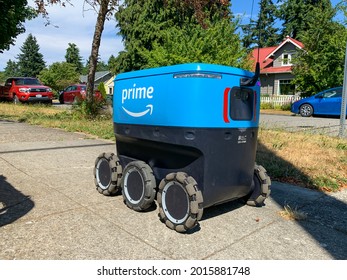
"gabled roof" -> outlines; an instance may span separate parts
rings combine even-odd
[[[100,71],[95,73],[95,80],[94,80],[96,83],[104,77],[108,75],[112,75],[110,71]],[[85,75],[81,75],[80,78],[81,82],[86,83],[87,83],[87,77],[89,76]]]
[[[257,48],[253,50],[252,56],[254,60],[254,63],[256,63],[259,54],[260,70],[261,69],[263,69],[267,67],[270,67],[273,61],[273,58],[267,59],[266,58],[270,52],[271,53],[277,48],[275,47],[267,47],[265,48]],[[259,50],[259,53],[258,52]]]
[[[277,46],[261,48],[257,48],[252,51],[252,56],[254,63],[254,68],[259,55],[259,60],[261,73],[290,73],[292,68],[291,66],[273,67],[273,60],[274,54],[280,50],[285,44],[289,43],[293,44],[293,45],[301,50],[304,46],[301,42],[288,36]]]
[[[282,41],[282,43],[278,46],[270,53],[268,55],[265,59],[265,60],[270,57],[272,56],[287,43],[291,43],[298,48],[301,49],[305,46],[300,42],[299,41],[292,38],[288,36]]]

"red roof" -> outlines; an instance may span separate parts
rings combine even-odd
[[[291,73],[292,71],[292,66],[284,66],[282,67],[272,67],[261,69],[261,73],[263,74],[268,73]]]
[[[272,47],[258,48],[254,49],[252,52],[252,57],[254,61],[254,70],[255,68],[256,62],[258,59],[258,54],[259,56],[259,60],[261,73],[286,73],[291,72],[291,66],[273,67],[273,55],[285,44],[289,42],[293,44],[298,48],[302,48],[305,46],[299,41],[294,39],[287,36],[281,43],[280,45]],[[259,49],[259,54],[258,52]]]

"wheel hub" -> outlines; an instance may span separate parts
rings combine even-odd
[[[185,190],[181,185],[176,182],[169,182],[164,188],[162,194],[162,203],[163,209],[168,219],[172,222],[178,224],[184,222],[187,218],[189,214],[189,198]]]

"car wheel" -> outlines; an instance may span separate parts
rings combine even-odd
[[[121,180],[122,193],[125,204],[131,209],[138,211],[144,211],[148,209],[152,205],[155,198],[156,190],[156,181],[152,170],[150,166],[144,162],[140,161],[131,161],[125,168],[123,172],[122,182]]]
[[[13,98],[13,103],[15,104],[19,104],[20,102],[20,101],[17,95],[14,95]]]
[[[60,104],[64,104],[64,94],[63,93],[59,95],[59,100]]]
[[[178,232],[184,232],[195,227],[197,225],[203,214],[203,197],[202,193],[198,188],[197,183],[194,178],[183,172],[169,173],[160,183],[157,198],[159,206],[159,219],[168,227]]]
[[[304,117],[309,117],[313,115],[313,107],[309,104],[303,104],[302,106],[301,104],[299,111],[301,116]]]

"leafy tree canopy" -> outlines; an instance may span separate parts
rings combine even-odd
[[[75,65],[70,63],[64,62],[56,62],[49,66],[49,68],[41,71],[38,77],[44,84],[50,86],[53,90],[58,91],[63,89],[70,84],[78,82],[80,76],[76,69]]]
[[[125,50],[118,55],[113,72],[129,71],[156,66],[188,62],[205,62],[226,64],[235,66],[240,65],[245,54],[240,45],[240,38],[235,33],[236,24],[233,20],[230,9],[230,1],[216,0],[212,1],[204,0],[186,0],[182,1],[174,0],[125,0],[116,14],[119,29],[124,41]]]
[[[36,14],[33,8],[27,7],[27,0],[0,0],[0,7],[1,13],[0,28],[1,32],[0,41],[0,54],[4,51],[9,49],[11,45],[14,45],[15,39],[18,35],[25,32],[24,24],[25,20],[33,18]]]
[[[287,0],[282,2],[277,12],[277,16],[283,23],[281,31],[281,37],[289,36],[293,38],[298,40],[302,40],[301,34],[309,29],[311,24],[311,17],[312,11],[317,11],[317,7],[323,14],[326,10],[328,12],[332,9],[331,0]]]
[[[332,9],[327,9],[323,6],[316,6],[307,13],[307,26],[305,30],[300,31],[301,40],[304,44],[304,50],[300,51],[297,57],[294,61],[294,67],[293,72],[295,76],[294,82],[297,86],[299,90],[303,92],[302,96],[309,96],[322,90],[331,87],[342,85],[343,80],[345,52],[347,37],[347,30],[343,25],[333,20],[336,11]]]

